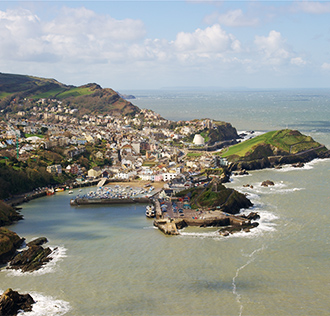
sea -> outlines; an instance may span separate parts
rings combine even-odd
[[[228,186],[246,194],[255,205],[244,213],[255,211],[260,214],[259,226],[248,233],[233,234],[228,237],[220,236],[215,228],[190,228],[182,230],[180,236],[166,236],[152,226],[154,221],[145,217],[145,205],[79,206],[69,206],[70,199],[77,194],[86,193],[96,188],[75,189],[72,196],[66,191],[31,201],[21,206],[24,219],[8,227],[28,240],[45,235],[49,241],[48,246],[54,249],[54,259],[41,270],[31,273],[13,272],[2,267],[0,274],[0,292],[10,288],[23,293],[30,293],[37,302],[31,311],[18,315],[66,315],[70,316],[131,315],[204,315],[243,316],[330,315],[330,159],[317,159],[300,168],[285,166],[281,169],[269,169],[254,171],[244,176],[233,176]],[[172,120],[187,120],[197,118],[210,118],[231,123],[239,132],[252,131],[257,133],[286,128],[296,129],[330,148],[330,89],[305,89],[301,90],[254,90],[230,91],[212,90],[204,91],[189,90],[126,91],[136,96],[132,103],[142,108],[151,109]],[[263,180],[271,180],[276,184],[271,187],[260,187]]]

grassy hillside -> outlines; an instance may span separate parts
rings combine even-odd
[[[57,99],[69,104],[81,110],[78,115],[91,114],[95,115],[100,114],[114,114],[133,115],[139,112],[139,108],[122,98],[113,89],[103,89],[99,85],[92,83],[77,87],[63,84],[53,79],[41,78],[23,75],[9,74],[0,73],[0,109],[9,109],[13,100],[26,98],[34,100],[41,99]]]
[[[254,138],[232,146],[227,149],[227,151],[221,153],[221,157],[227,158],[231,161],[259,159],[265,157],[277,155],[284,155],[295,154],[314,148],[322,146],[321,144],[315,141],[309,136],[305,136],[298,131],[286,129],[285,130],[273,131],[263,134]]]

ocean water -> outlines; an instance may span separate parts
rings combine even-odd
[[[284,169],[253,171],[249,175],[233,177],[227,185],[247,194],[254,204],[251,210],[259,212],[261,216],[258,227],[249,233],[240,233],[226,238],[219,236],[214,228],[202,229],[184,229],[181,236],[166,236],[152,226],[152,220],[145,218],[143,205],[116,206],[72,207],[68,204],[72,196],[65,192],[41,198],[23,205],[24,220],[9,227],[28,240],[45,235],[49,240],[49,246],[53,248],[56,260],[38,272],[26,274],[1,269],[0,274],[0,292],[10,287],[23,293],[30,292],[37,302],[33,311],[21,315],[77,315],[81,316],[100,315],[281,315],[330,315],[330,309],[330,237],[329,233],[330,221],[330,159],[312,161],[299,170],[286,165]],[[219,92],[195,92],[141,91],[134,103],[140,107],[150,108],[171,119],[190,119],[194,117],[210,117],[230,122],[239,130],[263,131],[287,127],[299,129],[330,148],[330,91],[326,90],[288,91]],[[275,186],[266,188],[260,186],[261,182],[268,179],[274,181]],[[244,183],[253,185],[253,189],[243,187]],[[86,193],[93,188],[85,188]]]

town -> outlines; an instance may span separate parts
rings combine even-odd
[[[219,172],[218,168],[226,166],[228,161],[209,151],[207,142],[209,137],[204,131],[215,129],[223,123],[207,119],[175,122],[164,119],[158,114],[151,110],[142,109],[136,115],[80,115],[79,110],[56,99],[15,99],[11,103],[12,112],[2,113],[0,127],[0,155],[6,159],[16,158],[18,162],[24,162],[32,159],[37,160],[43,152],[54,153],[47,155],[45,170],[52,175],[68,174],[74,176],[76,181],[81,182],[91,181],[100,178],[114,179],[120,181],[136,180],[158,182],[167,182],[177,178],[176,186],[187,187],[192,186],[191,177],[197,177],[202,181],[206,174]],[[235,129],[229,124],[234,133],[234,139],[216,139],[211,145],[218,143],[220,148],[226,145],[228,141],[235,143],[238,136]]]

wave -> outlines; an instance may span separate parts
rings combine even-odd
[[[28,312],[22,312],[18,313],[18,315],[31,316],[41,316],[46,315],[53,316],[65,315],[70,309],[70,304],[67,302],[62,300],[54,299],[53,297],[49,296],[45,296],[38,293],[32,292],[30,294],[35,301],[36,303],[31,306],[33,306],[32,311]]]
[[[69,302],[64,301],[56,299],[50,296],[46,296],[36,292],[29,292],[29,293],[36,303],[32,305],[32,311],[26,312],[21,311],[16,315],[25,316],[42,316],[46,315],[51,316],[57,316],[64,315],[69,312],[71,308]],[[0,296],[4,292],[1,288],[0,290]]]
[[[30,272],[24,272],[20,269],[18,270],[8,269],[2,270],[5,271],[10,275],[15,276],[23,276],[30,275],[28,276],[35,275],[43,275],[49,273],[54,273],[56,270],[57,263],[63,259],[66,255],[67,250],[65,247],[59,246],[61,247],[49,247],[52,251],[53,252],[49,255],[52,259],[38,270]]]
[[[260,183],[252,183],[250,184],[254,187],[253,188],[249,187],[236,187],[235,189],[240,192],[247,195],[248,198],[252,200],[253,203],[256,200],[260,200],[260,195],[275,194],[285,194],[303,190],[306,188],[293,187],[295,188],[289,188],[287,184],[282,181],[278,183],[277,184],[276,182],[274,186],[263,187]]]
[[[278,172],[283,172],[296,171],[305,170],[309,170],[313,169],[315,165],[322,163],[328,163],[330,162],[330,158],[326,158],[322,159],[320,158],[316,158],[309,162],[305,163],[303,167],[299,168],[294,167],[291,165],[285,165],[281,167],[283,168],[278,169],[274,169]]]

